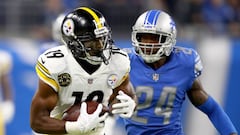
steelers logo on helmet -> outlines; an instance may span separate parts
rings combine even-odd
[[[67,36],[73,36],[74,34],[74,23],[72,19],[66,19],[64,22],[62,28],[63,26],[62,30],[63,28],[63,33]]]

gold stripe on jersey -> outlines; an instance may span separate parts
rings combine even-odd
[[[45,81],[47,82],[58,91],[59,91],[59,86],[57,82],[53,79],[49,77],[45,74],[46,73],[41,71],[43,70],[39,69],[39,65],[36,65],[35,70],[36,68],[36,71],[40,78],[41,78]]]
[[[49,76],[50,76],[50,74],[47,68],[46,68],[39,62],[37,62],[37,66],[41,69],[40,70]]]
[[[2,109],[1,111],[2,107],[0,110],[0,135],[4,135],[5,133],[5,128],[4,121],[3,117],[4,117],[2,113]]]
[[[119,82],[116,86],[115,88],[121,85],[126,79],[129,75],[129,72],[126,72],[126,73]]]
[[[96,22],[97,26],[97,28],[102,28],[103,27],[101,22],[100,21],[99,17],[98,17],[94,11],[89,8],[85,7],[84,7],[79,8],[88,12],[88,13],[92,15],[92,16]]]

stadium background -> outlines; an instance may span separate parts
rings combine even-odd
[[[11,76],[13,82],[14,94],[14,99],[16,107],[16,111],[13,121],[7,125],[7,135],[31,135],[32,133],[29,123],[30,106],[32,97],[37,87],[37,78],[34,67],[40,50],[43,43],[52,42],[51,35],[51,23],[58,14],[78,6],[85,5],[91,6],[100,10],[105,16],[113,30],[113,37],[118,47],[131,47],[131,27],[139,14],[147,9],[157,8],[166,10],[169,14],[173,16],[176,21],[178,30],[178,36],[177,45],[181,46],[192,47],[198,50],[202,58],[204,69],[201,79],[205,89],[210,94],[220,103],[235,125],[238,131],[240,131],[240,103],[239,98],[240,92],[239,87],[240,71],[240,2],[238,2],[236,13],[238,13],[237,17],[232,20],[223,16],[220,9],[218,12],[210,11],[205,11],[203,7],[210,7],[214,5],[209,2],[218,1],[218,8],[220,4],[223,9],[230,0],[225,1],[219,0],[209,0],[206,2],[203,0],[184,0],[180,2],[174,2],[174,0],[148,0],[148,2],[141,0],[94,0],[90,1],[78,0],[17,0],[1,0],[0,5],[0,49],[8,51],[12,54],[14,64]],[[216,131],[204,114],[194,108],[187,100],[183,109],[183,117],[184,129],[187,135],[217,135]],[[195,6],[194,11],[189,7],[197,1],[199,2]],[[207,19],[209,14],[213,14],[213,18]],[[197,19],[195,18],[196,14],[203,16]],[[233,7],[230,3],[228,7],[236,8],[236,3]],[[229,11],[227,17],[232,16]]]

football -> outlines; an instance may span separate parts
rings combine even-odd
[[[79,116],[81,113],[80,114],[81,103],[77,104],[75,104],[71,106],[68,110],[64,112],[62,120],[69,121],[76,121]],[[89,101],[85,102],[87,103],[87,110],[88,114],[90,114],[94,113],[97,108],[97,107],[99,103],[95,101]],[[104,114],[105,112],[109,112],[109,111],[108,107],[107,107],[103,105],[103,108],[101,114],[100,112],[100,116]]]

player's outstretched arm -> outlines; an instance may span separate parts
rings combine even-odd
[[[45,134],[64,134],[66,133],[65,126],[65,121],[60,120],[56,119],[50,117],[50,113],[57,103],[58,97],[57,93],[48,85],[41,80],[39,80],[39,85],[38,89],[35,94],[32,100],[31,106],[30,119],[30,123],[31,127],[35,132]]]
[[[197,79],[196,79],[193,84],[191,89],[187,93],[190,100],[194,106],[195,106],[204,113],[208,116],[212,123],[221,135],[237,135],[237,133],[236,129],[231,121],[228,116],[219,104],[210,96],[204,91],[202,86],[199,80]]]

